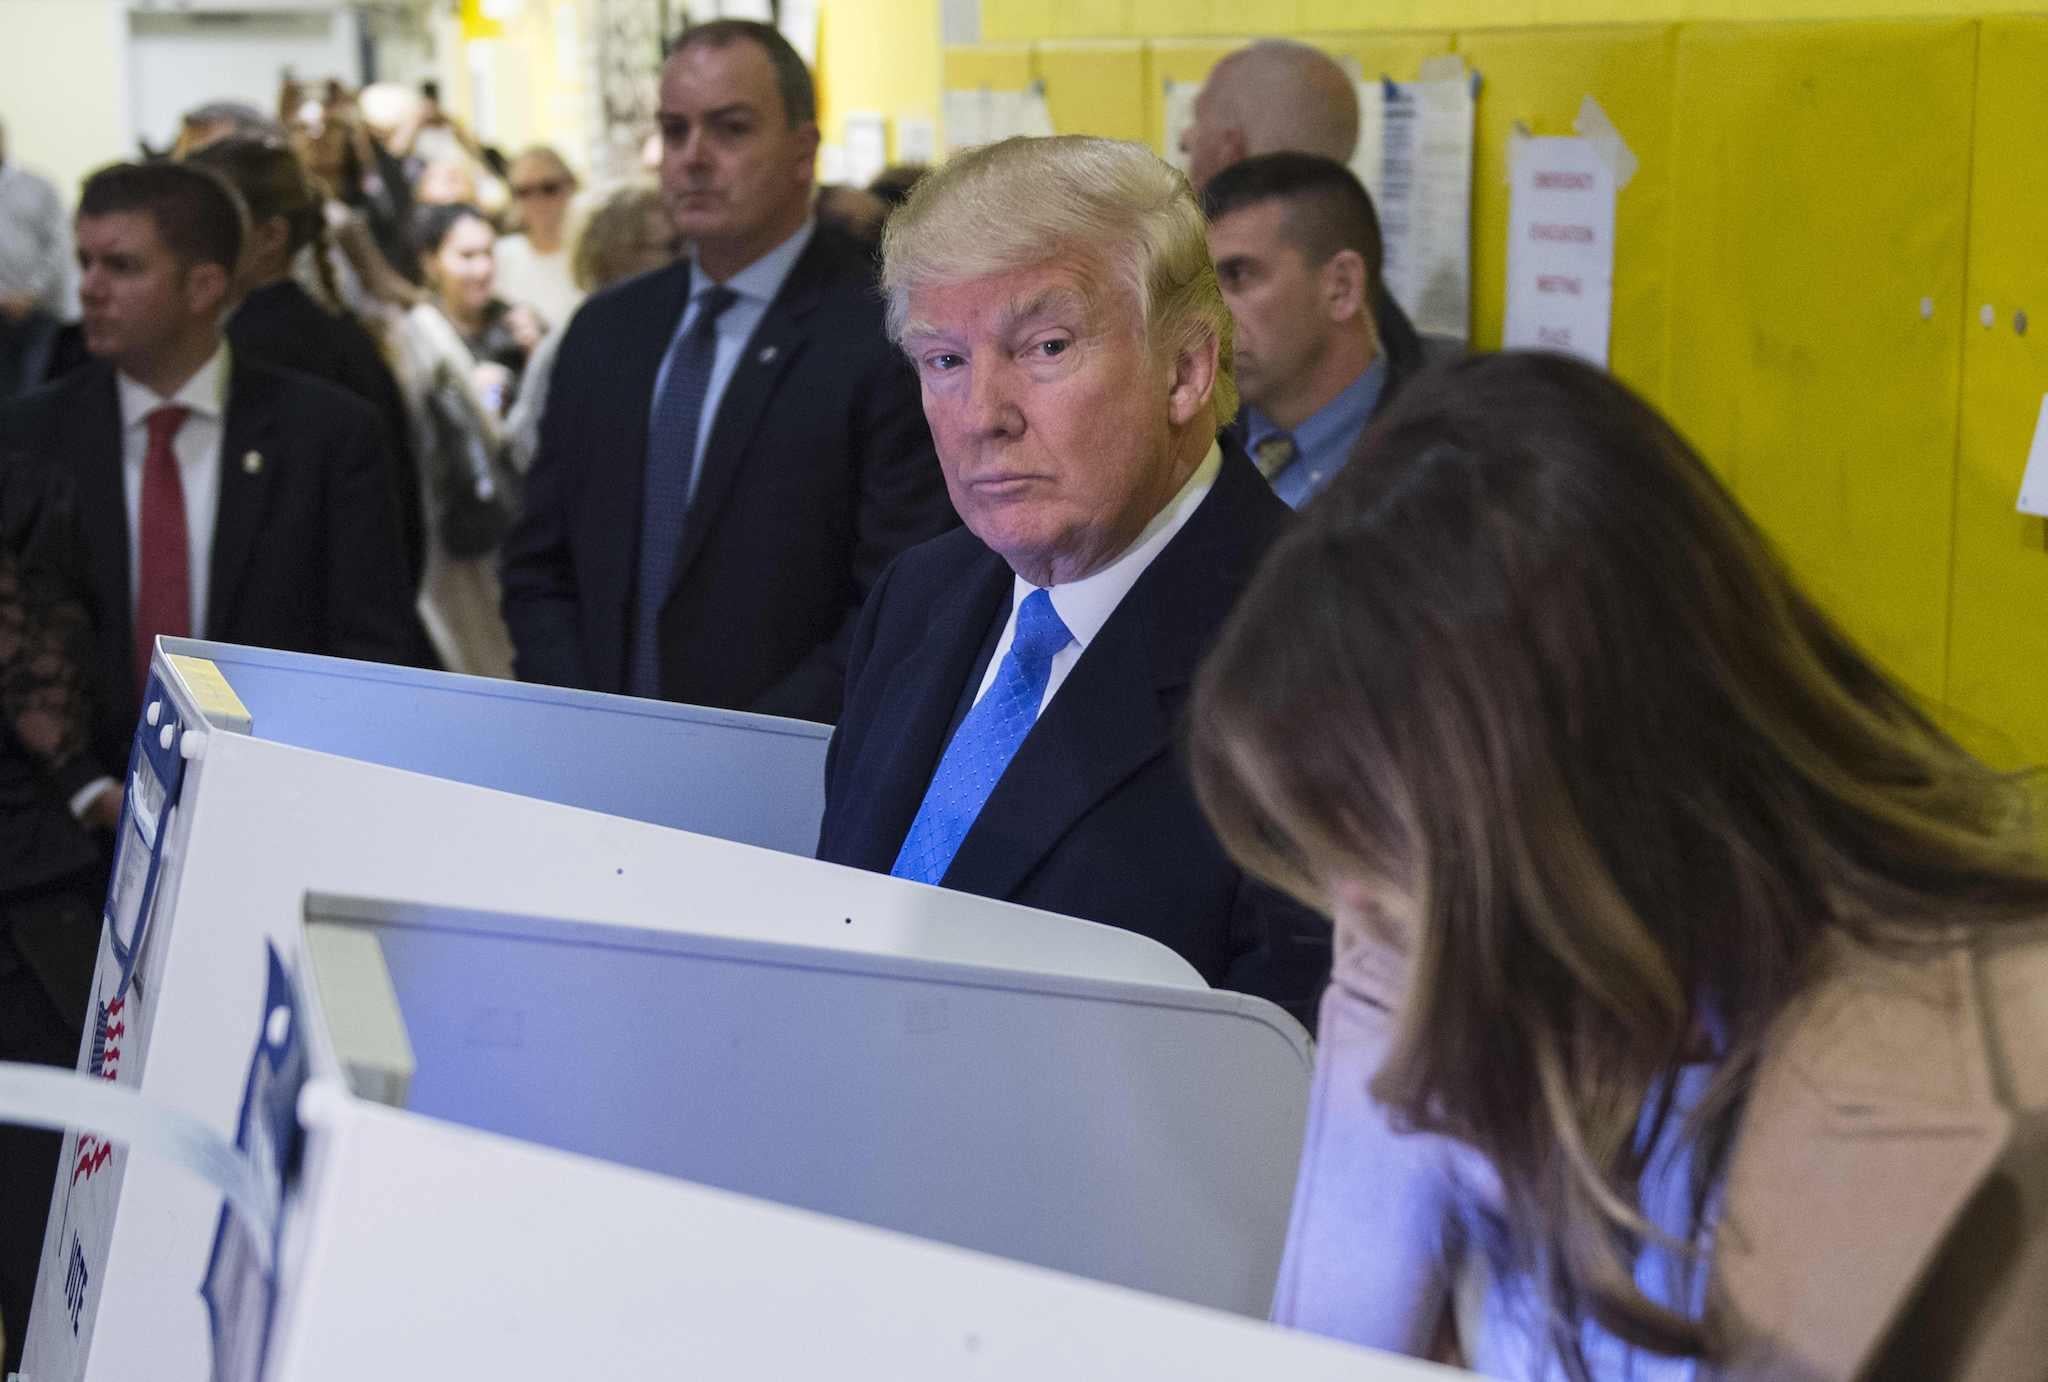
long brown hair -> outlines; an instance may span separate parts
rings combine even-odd
[[[1644,1210],[1641,1181],[1652,1149],[1677,1137],[1695,1149],[1690,1243],[1698,1235],[1771,1023],[1815,977],[1826,935],[1886,946],[1950,940],[1957,924],[2048,912],[2048,880],[2026,777],[1996,773],[1961,749],[1814,607],[1704,464],[1661,416],[1606,375],[1561,357],[1507,354],[1466,360],[1416,381],[1366,437],[1351,464],[1268,556],[1200,675],[1194,705],[1193,771],[1201,798],[1228,847],[1248,868],[1320,906],[1333,879],[1385,885],[1415,914],[1399,1028],[1372,1091],[1402,1125],[1459,1138],[1491,1161],[1506,1193],[1486,1239],[1497,1271],[1541,1305],[1550,1344],[1570,1375],[1586,1377],[1585,1324],[1655,1353],[1715,1357],[1712,1324],[1658,1304],[1636,1287],[1631,1266],[1647,1245],[1669,1243]],[[1673,1077],[1705,1044],[1716,1063],[1706,1094],[1687,1116],[1671,1111]]]
[[[342,300],[330,261],[325,214],[326,190],[294,149],[283,140],[233,137],[206,144],[188,154],[185,161],[216,171],[237,189],[246,205],[253,225],[277,217],[287,225],[287,249],[292,255],[311,245],[314,264],[329,310],[340,310]]]

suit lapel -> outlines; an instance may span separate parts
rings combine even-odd
[[[1864,1374],[1960,1216],[2005,1153],[2013,1126],[1993,1087],[1970,956],[1961,948],[1939,960],[1828,985],[1790,1026],[1790,1035],[1762,1066],[1729,1172],[1726,1211],[1716,1232],[1712,1310],[1730,1323],[1742,1349],[1728,1371],[1738,1378],[1850,1379]]]
[[[630,329],[630,340],[622,343],[620,372],[591,381],[609,401],[615,429],[609,445],[589,445],[576,457],[576,464],[591,471],[578,485],[595,518],[591,541],[579,545],[578,561],[590,561],[587,589],[616,593],[614,637],[605,641],[618,659],[611,673],[623,686],[629,624],[637,576],[637,543],[644,503],[649,420],[659,371],[690,298],[691,270],[687,260],[651,275],[644,287],[647,315]]]
[[[807,319],[821,295],[827,265],[820,232],[816,231],[745,345],[721,398],[707,441],[694,493],[684,520],[670,594],[678,587],[699,552],[719,510],[749,457],[757,464],[809,463],[807,457],[768,456],[754,453],[750,444],[782,378],[809,342]]]
[[[223,638],[230,625],[279,469],[288,460],[278,452],[277,407],[272,379],[232,362],[219,463],[218,502],[209,567],[209,586],[205,624],[206,637]]]
[[[1172,709],[1251,566],[1288,513],[1241,454],[1231,447],[1207,498],[1133,586],[1033,727],[969,831],[942,882],[946,886],[994,897],[1012,896],[1080,818],[1144,766],[1171,749],[1177,726]]]
[[[982,550],[974,566],[949,586],[921,615],[924,636],[891,668],[880,714],[872,718],[869,733],[877,738],[862,753],[863,764],[887,765],[885,770],[853,772],[844,819],[859,822],[848,863],[885,873],[892,867],[946,744],[951,716],[981,653],[982,635],[1006,608],[1012,583],[1012,573],[996,555]]]

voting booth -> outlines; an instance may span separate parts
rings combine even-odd
[[[235,1213],[221,1187],[143,1144],[73,1125],[67,1135],[27,1343],[26,1377],[337,1377],[416,1368],[551,1376],[680,1357],[824,1360],[839,1346],[873,1350],[874,1375],[957,1375],[963,1347],[1046,1369],[1071,1340],[1021,1307],[1036,1298],[1104,1327],[1130,1313],[1216,1340],[1217,1358],[1326,1346],[1204,1311],[1264,1314],[1284,1237],[1311,1065],[1306,1034],[1270,1003],[1209,990],[1178,955],[1124,931],[812,861],[826,730],[795,722],[193,642],[161,642],[138,732],[82,1070],[238,1145],[268,1212]],[[1179,1375],[1230,1375],[1156,1340],[1148,1357],[1184,1359]]]

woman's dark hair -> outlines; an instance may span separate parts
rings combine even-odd
[[[436,254],[454,227],[465,219],[476,219],[488,226],[493,224],[487,214],[473,204],[460,202],[422,206],[415,209],[412,225],[412,237],[415,254],[423,258]]]
[[[285,221],[290,254],[310,246],[315,249],[314,263],[329,302],[341,301],[328,254],[324,190],[289,144],[276,140],[232,136],[203,146],[186,156],[185,163],[216,172],[234,187],[247,207],[252,226],[277,218]]]
[[[1958,927],[2048,912],[2048,880],[2028,777],[1996,773],[1962,750],[1808,600],[1711,472],[1660,415],[1607,375],[1559,356],[1506,354],[1464,360],[1418,378],[1368,433],[1352,462],[1269,554],[1197,679],[1192,765],[1200,797],[1229,848],[1251,870],[1322,906],[1333,884],[1377,886],[1412,923],[1398,1031],[1372,1090],[1400,1124],[1463,1140],[1499,1172],[1505,1204],[1483,1237],[1501,1279],[1536,1300],[1553,1349],[1573,1377],[1588,1375],[1581,1345],[1587,1321],[1652,1353],[1715,1357],[1712,1324],[1659,1304],[1636,1286],[1634,1259],[1672,1228],[1653,1226],[1641,1193],[1651,1151],[1678,1138],[1695,1151],[1690,1243],[1698,1236],[1772,1021],[1815,979],[1828,940],[1888,948],[1952,943]],[[1707,1091],[1689,1115],[1671,1111],[1675,1073],[1705,1048],[1715,1063]]]

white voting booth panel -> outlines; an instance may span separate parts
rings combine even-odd
[[[613,804],[651,801],[653,790],[717,803],[668,811],[782,848],[807,848],[814,821],[818,735],[794,722],[658,708],[647,714],[626,700],[204,645],[158,645],[147,761],[130,785],[129,814],[150,794],[147,769],[183,768],[178,792],[150,820],[151,895],[134,921],[105,935],[95,987],[99,1020],[79,1065],[234,1137],[250,1052],[247,1012],[264,994],[267,940],[294,954],[307,893],[369,895],[424,909],[533,916],[1089,981],[1151,985],[1206,995],[1198,975],[1168,949],[1126,932],[817,862],[791,854],[542,799],[542,790]],[[219,1198],[176,1170],[76,1130],[67,1136],[26,1348],[31,1382],[90,1377],[204,1378],[208,1320],[194,1288],[208,1259]],[[577,779],[573,754],[586,737],[598,744],[588,782]],[[413,742],[447,777],[399,767]],[[127,987],[116,937],[140,928]],[[559,755],[529,780],[515,764],[527,755]],[[265,737],[273,721],[322,748]],[[1252,999],[1209,995],[1251,1013],[1266,1008]],[[411,693],[439,707],[431,713],[406,709]],[[605,728],[584,736],[578,714]],[[348,755],[355,734],[371,758]],[[1291,1150],[1273,1174],[1291,1177]]]
[[[248,710],[256,738],[803,855],[812,853],[823,808],[826,725],[483,678],[189,640],[165,639],[165,653],[210,661]]]
[[[788,945],[314,898],[307,917],[324,931],[338,920],[380,947],[411,1053],[408,1109],[468,1126],[1241,1313],[1264,1314],[1277,1272],[1305,1112],[1310,1059],[1304,1033],[1275,1007],[1235,995]],[[323,973],[320,995],[332,1028],[354,1030]]]
[[[287,1224],[286,1277],[271,1341],[269,1382],[360,1382],[367,1378],[841,1378],[856,1382],[1050,1382],[1054,1379],[1116,1379],[1120,1382],[1431,1382],[1453,1371],[1369,1352],[1231,1315],[619,1167],[353,1101],[329,1084],[301,1099],[309,1132],[299,1201]]]

